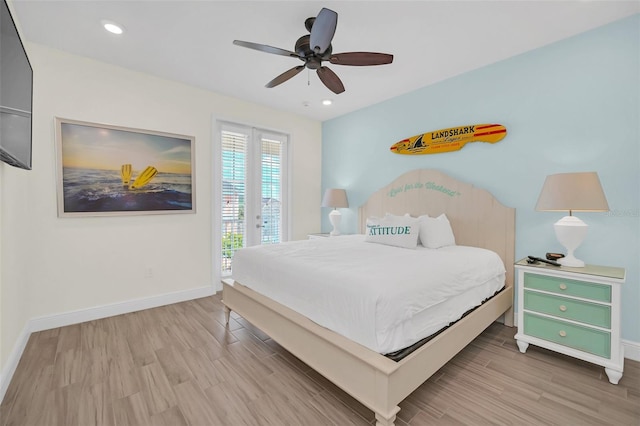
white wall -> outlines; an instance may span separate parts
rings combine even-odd
[[[25,173],[0,164],[2,274],[0,279],[1,327],[0,369],[4,370],[26,322],[31,319],[177,292],[216,286],[212,262],[212,236],[213,178],[218,171],[212,169],[212,131],[214,118],[222,118],[285,132],[291,134],[292,239],[301,239],[311,232],[318,232],[320,224],[321,123],[210,92],[50,49],[36,44],[26,45],[34,71],[33,171]],[[54,120],[56,116],[64,118],[195,136],[196,214],[74,218],[58,218],[56,202],[56,158]],[[144,278],[145,268],[153,268],[153,278]]]
[[[18,343],[29,318],[27,301],[28,289],[28,277],[31,269],[28,264],[26,255],[20,247],[28,246],[20,242],[29,231],[29,223],[20,219],[28,210],[28,178],[30,172],[0,163],[0,356],[0,378],[4,379],[4,368],[10,353]]]

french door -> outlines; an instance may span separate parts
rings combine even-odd
[[[214,203],[219,209],[219,228],[218,238],[213,237],[218,245],[221,277],[231,274],[234,254],[239,248],[260,244],[272,244],[287,240],[287,155],[288,135],[225,122],[219,124],[220,156],[219,183],[221,187],[221,195],[220,204]]]

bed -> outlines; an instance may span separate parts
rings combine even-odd
[[[426,214],[432,217],[445,213],[454,231],[457,245],[484,248],[496,253],[503,262],[505,273],[503,290],[401,359],[396,361],[366,346],[318,324],[300,313],[244,285],[239,281],[223,280],[223,299],[228,317],[230,311],[234,311],[262,330],[281,345],[374,412],[377,426],[393,425],[399,408],[398,404],[447,362],[494,321],[502,318],[506,325],[513,326],[513,275],[515,210],[502,205],[488,192],[448,176],[436,170],[414,170],[403,175],[375,193],[359,209],[360,232],[364,233],[367,218],[383,216],[387,214],[419,216]]]

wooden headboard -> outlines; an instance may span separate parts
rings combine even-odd
[[[512,286],[514,281],[515,231],[515,209],[504,206],[488,191],[478,188],[468,183],[459,181],[439,171],[430,169],[422,169],[405,173],[388,185],[374,193],[359,209],[359,226],[361,234],[365,232],[366,217],[381,217],[388,213],[399,215],[407,213],[415,217],[426,214],[432,217],[445,213],[452,226],[457,244],[485,248],[496,252],[502,259],[505,265],[507,286]]]

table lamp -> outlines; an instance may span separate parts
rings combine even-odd
[[[336,209],[340,208],[344,208],[348,207],[348,203],[345,189],[327,189],[325,192],[322,203],[322,207],[332,207],[333,209],[329,215],[329,219],[334,229],[330,232],[330,236],[337,236],[341,234],[339,228],[341,220],[341,213]]]
[[[578,173],[565,173],[550,175],[546,178],[536,206],[536,211],[568,211],[569,215],[564,217],[554,224],[555,233],[558,240],[567,250],[567,255],[557,261],[563,266],[576,267],[585,267],[585,262],[575,257],[574,252],[580,245],[586,236],[588,225],[572,213],[576,211],[585,212],[600,212],[609,211],[609,207],[598,176],[596,172],[580,172]]]

